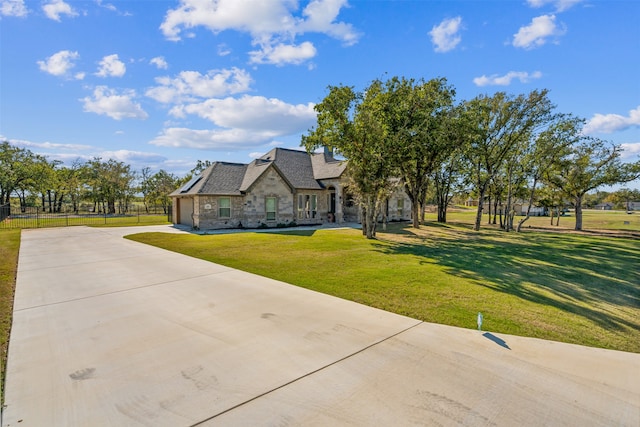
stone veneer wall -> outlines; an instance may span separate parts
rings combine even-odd
[[[249,190],[244,200],[243,215],[244,219],[243,226],[251,228],[258,227],[264,224],[270,227],[274,227],[280,224],[286,224],[294,221],[294,199],[289,186],[273,168],[270,168]],[[272,221],[266,221],[266,197],[276,197],[276,219]]]

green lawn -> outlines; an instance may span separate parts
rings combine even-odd
[[[4,377],[10,329],[11,328],[13,301],[19,249],[20,241],[20,230],[0,230],[0,406],[3,402],[4,394]]]
[[[379,240],[365,240],[358,230],[285,231],[280,233],[244,233],[220,235],[176,235],[149,233],[134,235],[131,239],[287,282],[296,285],[426,321],[475,329],[477,312],[483,312],[485,330],[640,353],[640,239],[612,238],[578,234],[538,232],[506,233],[491,229],[473,233],[468,225],[443,225],[432,223],[417,231],[405,226],[392,225],[387,233],[379,233]]]
[[[588,230],[628,231],[640,233],[640,211],[629,214],[623,211],[583,210],[583,230]],[[557,217],[553,217],[554,225],[550,225],[551,217],[530,217],[524,224],[524,229],[529,228],[542,228],[550,230],[573,230],[575,226],[575,217],[572,211],[567,214],[560,217],[559,225],[556,226]],[[467,224],[473,224],[475,220],[475,216],[476,212],[475,208],[453,208],[447,214],[447,218],[448,222]],[[426,218],[429,221],[436,221],[437,217],[436,213],[427,213]],[[487,228],[489,219],[485,212],[481,226]],[[514,220],[514,227],[521,220],[525,216],[516,216]],[[499,224],[499,218],[495,219]]]

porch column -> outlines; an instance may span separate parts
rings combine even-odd
[[[336,190],[335,195],[336,199],[335,208],[336,212],[335,213],[335,222],[340,223],[344,222],[343,209],[343,191],[342,186],[338,185],[335,186]]]

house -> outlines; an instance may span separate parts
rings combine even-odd
[[[612,210],[614,206],[612,203],[606,202],[604,203],[596,204],[594,208],[597,210]]]
[[[272,227],[294,225],[317,225],[329,222],[359,222],[359,211],[348,191],[345,173],[348,161],[336,159],[329,150],[312,154],[298,150],[276,148],[248,164],[216,162],[170,195],[173,202],[173,222],[201,229],[207,229]],[[402,189],[398,189],[389,199],[386,208],[387,220],[411,220],[411,206],[409,198]]]
[[[627,208],[629,211],[633,211],[640,210],[640,201],[631,201],[627,203]]]

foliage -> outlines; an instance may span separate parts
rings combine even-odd
[[[388,135],[390,139],[389,150],[386,155],[391,156],[396,164],[406,192],[412,203],[413,226],[418,229],[428,190],[429,177],[447,160],[456,147],[454,139],[450,130],[453,126],[453,99],[456,91],[443,78],[426,81],[394,77],[386,82],[383,97],[384,119],[388,125]]]
[[[78,212],[82,203],[91,202],[95,211],[111,214],[125,214],[138,191],[143,192],[143,201],[148,205],[162,204],[166,214],[170,200],[168,196],[178,185],[178,177],[163,170],[152,174],[150,168],[144,168],[139,188],[137,184],[138,174],[126,163],[112,159],[104,160],[98,157],[85,162],[77,160],[67,167],[59,161],[49,161],[46,157],[35,154],[27,149],[16,147],[5,141],[0,144],[0,204],[9,203],[12,197],[17,196],[23,211],[26,207],[41,206],[42,210],[51,213],[57,213],[68,210],[68,204],[74,212]],[[203,167],[207,162],[199,162],[197,167]]]
[[[464,154],[465,159],[470,168],[469,172],[478,202],[475,229],[479,231],[485,195],[490,185],[510,157],[539,132],[554,118],[552,111],[554,107],[547,96],[548,90],[536,91],[526,95],[512,96],[499,92],[492,96],[481,95],[465,103],[464,114],[470,139]]]
[[[177,188],[180,180],[174,175],[167,172],[162,169],[154,174],[151,174],[151,169],[147,167],[142,169],[141,177],[140,190],[143,195],[143,201],[145,206],[148,210],[148,206],[158,204],[162,205],[166,214],[170,201],[169,194]]]
[[[632,164],[623,164],[620,160],[621,146],[610,145],[601,140],[582,136],[578,144],[574,145],[570,151],[560,161],[557,167],[547,172],[545,180],[548,184],[560,190],[565,197],[569,199],[575,209],[575,230],[582,230],[582,212],[584,196],[590,191],[602,186],[633,181],[640,177],[640,161]]]
[[[375,237],[376,233],[377,218],[382,204],[391,190],[395,168],[388,153],[390,152],[387,123],[383,120],[384,114],[384,84],[377,79],[362,93],[355,92],[352,87],[340,86],[329,87],[329,93],[322,102],[313,107],[318,112],[317,126],[302,138],[302,144],[309,152],[323,146],[329,147],[349,160],[348,173],[351,185],[350,190],[354,192],[362,213],[363,233],[370,239]]]

